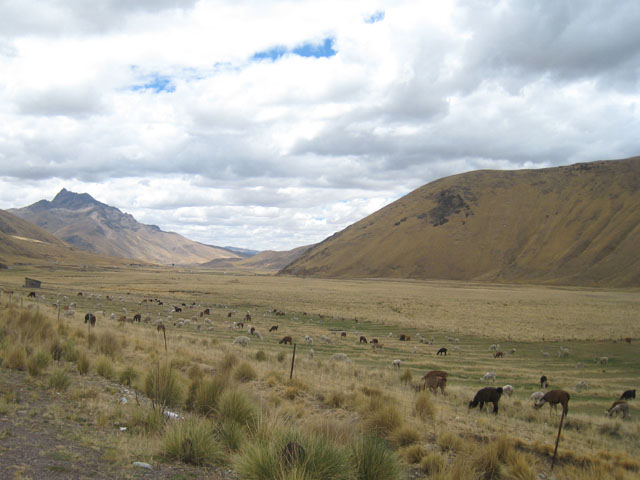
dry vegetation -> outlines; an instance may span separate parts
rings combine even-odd
[[[2,287],[15,293],[0,297],[0,368],[22,373],[29,382],[40,382],[71,401],[82,399],[93,413],[96,428],[117,425],[128,428],[109,450],[108,461],[128,467],[135,461],[185,463],[207,472],[219,465],[234,470],[240,478],[273,479],[387,479],[404,478],[535,479],[538,474],[548,475],[559,416],[550,416],[548,410],[533,411],[529,398],[542,372],[550,378],[551,387],[568,389],[572,396],[553,475],[556,479],[637,478],[639,470],[640,430],[633,403],[630,420],[604,418],[603,412],[624,389],[637,388],[640,300],[636,292],[431,282],[316,280],[175,269],[73,268],[41,269],[26,267],[2,272]],[[498,385],[513,384],[516,393],[501,400],[499,416],[467,409],[468,402],[481,386],[480,376],[490,370],[498,374]],[[414,391],[413,385],[431,368],[450,372],[446,396]],[[25,276],[41,279],[44,287],[34,302],[20,286]],[[286,334],[297,343],[293,379],[289,380],[292,347],[277,343]],[[16,408],[9,395],[0,399],[0,415],[10,415]],[[358,342],[360,335],[381,340],[385,347],[378,351]],[[63,305],[76,304],[74,318],[51,306],[57,298]],[[141,313],[142,323],[117,323],[124,307],[128,317]],[[248,310],[253,318],[242,331],[229,328],[233,321],[241,321]],[[97,314],[97,325],[89,331],[82,319],[88,310]],[[159,318],[165,323],[168,349],[165,354],[163,335],[151,324]],[[494,359],[488,346],[499,343],[507,353],[503,359]],[[252,338],[247,348],[231,344],[239,334]],[[348,354],[349,362],[331,361],[335,352]],[[265,340],[247,334],[249,323],[257,328]],[[583,380],[589,382],[589,390],[577,392],[574,385]],[[609,357],[607,365],[595,364],[592,357]],[[438,347],[448,347],[449,356],[435,356]],[[184,304],[182,313],[169,313],[171,306]],[[390,368],[394,358],[403,361],[400,370]],[[163,411],[177,412],[183,419],[168,418]],[[305,334],[315,338],[312,347],[302,341]],[[400,332],[412,337],[407,343],[397,340]],[[427,340],[434,338],[434,344],[420,343],[418,333]],[[567,357],[558,356],[561,347],[570,349]],[[267,331],[274,324],[280,325],[277,334]],[[190,320],[180,328],[173,323]],[[324,334],[332,343],[320,342]],[[210,315],[198,316],[207,307]]]

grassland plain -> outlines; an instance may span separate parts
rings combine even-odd
[[[163,358],[171,360],[183,392],[193,388],[193,369],[211,377],[248,362],[255,374],[230,374],[232,386],[260,405],[263,431],[280,423],[306,432],[329,431],[337,444],[352,442],[354,433],[377,431],[403,460],[408,476],[431,478],[534,478],[537,473],[547,474],[559,417],[532,410],[529,395],[539,389],[539,375],[548,375],[552,388],[563,388],[571,392],[570,413],[563,432],[555,478],[637,478],[639,469],[640,429],[632,406],[631,420],[604,419],[603,412],[624,389],[637,388],[640,375],[640,297],[636,291],[386,280],[318,280],[173,268],[23,267],[1,272],[0,287],[15,293],[1,296],[4,309],[10,303],[48,313],[62,341],[70,341],[91,360],[90,375],[97,375],[96,364],[110,362],[115,384],[121,371],[132,368],[139,373],[131,383],[134,391],[144,392],[144,374]],[[479,378],[487,371],[496,371],[499,385],[513,384],[515,395],[502,399],[499,416],[467,410],[467,403],[482,385]],[[141,458],[153,461],[162,456],[162,433],[153,432],[142,447],[135,435],[122,437],[110,456],[121,466]],[[291,472],[265,477],[254,476],[242,453],[260,444],[260,428],[237,434],[222,463],[243,471],[246,478],[293,478]],[[450,373],[446,396],[426,396],[427,409],[416,407],[421,396],[412,387],[427,370],[442,369]],[[95,403],[107,422],[132,423],[135,414],[106,400]],[[44,281],[35,302],[21,286],[26,276]],[[277,343],[286,334],[297,342],[294,378],[289,380],[291,348]],[[490,457],[502,440],[511,447],[489,466],[483,465],[481,455]],[[81,319],[87,311],[97,312],[98,323],[90,334]],[[113,316],[141,314],[148,322],[119,324]],[[75,317],[61,311],[61,322],[57,323],[56,297],[65,306],[75,303]],[[358,341],[360,335],[379,339],[385,348],[375,351]],[[164,352],[163,338],[151,324],[160,318],[166,327],[168,353]],[[231,341],[241,334],[252,337],[247,348],[232,346]],[[496,343],[506,352],[505,358],[495,359],[488,347]],[[252,317],[242,332],[232,326],[249,312]],[[217,438],[228,438],[233,429],[219,423]],[[7,358],[16,342],[3,342],[0,357]],[[330,359],[334,353],[346,353],[351,362],[338,363]],[[249,324],[263,334],[263,341],[245,331]],[[28,357],[37,349],[21,336]],[[450,349],[446,357],[435,355],[441,346]],[[577,392],[577,383],[587,381],[589,389]],[[393,359],[401,360],[400,371],[390,368]],[[305,335],[315,338],[313,346],[302,342]],[[397,339],[402,332],[412,338],[406,343]],[[594,358],[608,357],[607,364],[595,363]],[[114,348],[106,338],[107,332],[116,339]],[[269,326],[278,324],[278,333],[268,333]],[[170,312],[172,307],[184,304],[182,312]],[[210,315],[199,317],[202,309],[210,308]],[[559,356],[560,348],[570,349],[567,356]],[[53,375],[51,365],[43,375]],[[299,478],[314,478],[301,472]],[[320,342],[325,335],[332,343]]]

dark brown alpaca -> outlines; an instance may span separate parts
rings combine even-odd
[[[292,337],[290,336],[286,336],[282,338],[283,339],[279,341],[279,344],[292,344]]]
[[[493,354],[494,358],[503,358],[504,356],[504,352],[502,351],[498,351]]]
[[[366,337],[362,336],[360,336],[359,343],[362,344],[362,343],[366,344],[368,343]]]
[[[473,400],[469,404],[469,409],[474,408],[479,405],[479,410],[483,410],[485,403],[493,403],[493,413],[497,415],[498,411],[498,404],[503,391],[502,387],[485,387],[477,392]]]
[[[550,414],[553,409],[557,407],[558,404],[562,405],[563,410],[563,414],[567,415],[568,411],[568,403],[570,399],[570,394],[563,390],[551,390],[544,395],[539,401],[534,404],[534,408],[539,409],[546,403],[550,404]]]

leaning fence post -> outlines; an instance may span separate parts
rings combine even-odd
[[[565,408],[563,408],[563,410],[560,422],[559,427],[558,433],[555,445],[554,453],[551,466],[551,470],[552,472],[556,459],[557,451],[561,432],[564,418],[565,418]]]
[[[292,379],[293,372],[294,368],[295,358],[296,348],[296,344],[294,344],[293,347],[293,352],[291,366],[290,375],[290,379]]]

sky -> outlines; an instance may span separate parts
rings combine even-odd
[[[501,1],[409,0],[321,0],[314,1],[240,0],[0,0],[0,209],[22,207],[43,199],[51,200],[62,188],[84,193],[134,216],[138,220],[207,244],[263,250],[286,250],[320,241],[425,184],[442,177],[471,170],[541,168],[640,155],[640,3],[636,0],[505,0]]]

